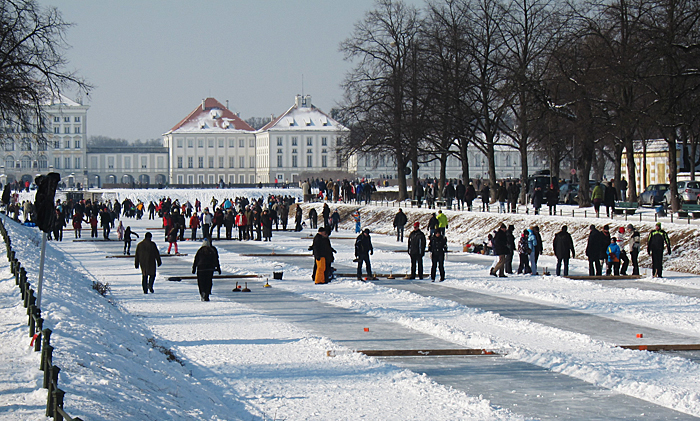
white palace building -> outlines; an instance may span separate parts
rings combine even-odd
[[[36,128],[18,127],[0,121],[1,154],[0,182],[31,181],[39,173],[57,171],[69,187],[78,184],[94,187],[119,186],[151,186],[160,185],[197,186],[223,183],[230,185],[269,183],[294,183],[307,177],[336,177],[340,174],[368,178],[396,178],[396,168],[391,158],[365,155],[352,157],[346,161],[341,160],[337,150],[349,132],[347,128],[313,105],[310,96],[296,95],[293,106],[257,131],[214,98],[207,98],[163,135],[163,147],[133,146],[119,148],[87,147],[87,106],[62,96],[46,104],[47,123],[42,127],[49,143],[36,146]],[[515,149],[504,148],[496,152],[497,177],[519,177],[519,154]],[[469,151],[470,170],[474,178],[482,178],[486,173],[485,157],[473,149]],[[448,161],[447,178],[461,178],[461,163],[452,156]],[[422,163],[419,178],[434,177],[440,173],[436,163]],[[543,168],[546,164],[534,155],[529,158],[532,172]]]

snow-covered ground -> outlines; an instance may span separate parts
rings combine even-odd
[[[190,256],[164,259],[154,294],[143,295],[139,286],[140,276],[128,259],[105,259],[106,250],[118,250],[119,244],[72,242],[73,232],[66,232],[62,243],[48,243],[43,315],[54,332],[55,363],[61,367],[60,385],[66,392],[66,411],[84,419],[319,419],[450,419],[522,419],[521,414],[492,406],[488,401],[436,383],[428,377],[347,351],[328,359],[326,350],[343,351],[343,346],[219,295],[215,286],[212,302],[201,303],[192,283],[166,282],[163,274],[188,268],[199,243],[180,242],[180,252]],[[652,328],[700,338],[700,313],[697,298],[635,288],[620,288],[558,277],[519,275],[503,279],[487,276],[491,257],[455,253],[447,256],[447,280],[441,286],[569,309],[639,326],[639,330],[612,343],[585,334],[469,307],[452,300],[354,280],[339,280],[323,287],[311,284],[309,265],[240,256],[222,241],[219,246],[223,271],[231,273],[255,273],[269,276],[274,268],[284,268],[285,281],[270,281],[275,289],[282,289],[316,301],[378,318],[454,343],[456,347],[493,349],[507,354],[506,358],[526,362],[605,388],[695,416],[700,416],[700,366],[693,361],[671,355],[621,349],[613,345],[643,343],[634,334]],[[40,386],[39,355],[29,348],[25,312],[4,257],[0,264],[0,419],[43,419],[45,392]],[[391,234],[391,210],[373,206],[362,208],[363,219],[372,230],[376,251],[372,258],[374,271],[406,273],[409,261]],[[483,235],[506,215],[448,213],[453,222],[448,233],[453,251],[461,250],[461,244]],[[40,236],[37,230],[6,222],[14,248],[35,284]],[[545,244],[550,244],[555,226],[586,227],[591,221],[527,215],[508,216],[518,229],[536,223],[545,228]],[[668,285],[700,291],[700,276],[668,272],[665,280],[643,279],[649,287]],[[310,241],[290,233],[273,237],[276,252],[305,254]],[[334,240],[338,264],[352,266],[352,241]],[[690,239],[674,251],[692,267],[698,264]],[[694,226],[665,226],[677,238],[696,237]],[[104,298],[91,289],[92,280],[110,284],[111,292]],[[153,222],[128,220],[128,224],[142,235]],[[182,363],[170,362],[153,344],[172,350]],[[428,211],[409,209],[409,218],[427,222]],[[586,273],[587,261],[574,260],[571,273]],[[540,266],[554,267],[554,258],[543,255]],[[576,243],[578,256],[583,253],[582,236]],[[153,236],[163,250],[164,246],[160,234]],[[209,197],[212,190],[206,190],[197,197]],[[250,245],[264,250],[265,242]],[[457,260],[471,258],[469,264]]]

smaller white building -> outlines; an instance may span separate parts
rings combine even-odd
[[[214,98],[207,98],[187,116],[163,135],[164,145],[168,150],[169,183],[177,185],[213,185],[222,180],[226,183],[235,184],[248,184],[256,182],[256,145],[255,130],[239,117]]]
[[[162,186],[168,183],[168,151],[165,147],[147,146],[103,147],[89,146],[87,150],[89,187],[99,187],[115,185],[147,187]]]
[[[357,155],[357,177],[370,179],[374,178],[387,179],[392,179],[397,177],[395,157],[381,154],[366,154]],[[495,159],[496,175],[497,179],[516,178],[521,178],[521,159],[519,150],[496,144],[495,151]],[[469,171],[470,177],[474,179],[489,179],[487,157],[475,148],[468,149]],[[419,179],[438,179],[440,175],[440,163],[437,159],[432,161],[419,163]],[[447,160],[446,173],[446,179],[462,179],[462,162],[454,155],[450,155]],[[532,173],[547,168],[547,162],[536,153],[532,152],[528,154],[528,170]]]
[[[342,143],[343,139],[349,132],[347,128],[313,105],[310,96],[297,95],[293,106],[284,113],[270,122],[256,133],[257,153],[257,181],[262,183],[279,182],[298,182],[301,174],[316,174],[320,176],[325,172],[347,171],[346,165],[342,162],[336,150]]]

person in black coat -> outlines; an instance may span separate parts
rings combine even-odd
[[[472,210],[472,205],[473,201],[476,197],[476,191],[472,182],[471,181],[467,187],[465,195],[465,200],[467,204],[467,210],[470,211]]]
[[[431,278],[434,283],[436,276],[436,270],[439,266],[440,276],[440,282],[444,281],[445,277],[444,264],[445,253],[447,252],[447,242],[446,237],[442,236],[440,231],[436,231],[434,235],[431,238],[430,243],[428,248],[431,253],[432,266],[431,267]]]
[[[358,265],[357,270],[357,276],[358,280],[362,280],[362,270],[363,262],[366,264],[367,276],[369,279],[373,279],[369,255],[373,253],[373,248],[369,229],[364,229],[362,233],[357,238],[355,244],[355,254]]]
[[[561,231],[556,234],[553,241],[553,245],[554,253],[557,258],[556,273],[557,277],[561,275],[561,267],[563,261],[564,269],[564,276],[568,276],[569,263],[569,259],[575,256],[574,246],[572,237],[568,232],[568,228],[565,224],[561,229]]]
[[[404,232],[404,228],[407,222],[407,217],[405,213],[399,207],[398,212],[395,216],[393,223],[393,227],[395,227],[397,235],[397,241],[403,242]]]
[[[518,197],[520,193],[520,188],[518,184],[512,181],[508,187],[508,197],[509,211],[512,213],[516,213]]]
[[[456,192],[457,208],[460,210],[464,210],[464,206],[466,190],[466,186],[463,184],[462,180],[459,180],[455,190],[456,190]]]
[[[313,245],[309,248],[313,251],[314,259],[314,263],[312,279],[314,280],[316,284],[325,284],[330,281],[331,265],[334,259],[333,253],[336,251],[332,248],[328,235],[329,233],[325,227],[321,227],[313,240]]]
[[[488,185],[489,184],[485,184],[481,191],[482,208],[482,212],[484,211],[488,211],[489,207],[490,199],[490,189]]]
[[[408,279],[415,279],[416,275],[416,265],[419,279],[423,279],[424,275],[423,266],[423,257],[425,253],[426,245],[426,238],[424,234],[420,229],[420,222],[414,222],[414,230],[409,234],[408,241],[408,252],[411,259],[411,273]]]
[[[124,250],[123,254],[126,255],[130,255],[131,242],[133,241],[132,236],[133,235],[139,238],[139,234],[136,233],[131,230],[130,226],[127,226],[126,231],[125,229],[123,237],[124,245]]]
[[[197,279],[200,295],[202,301],[209,301],[210,294],[211,296],[213,272],[218,271],[221,275],[221,271],[218,252],[216,248],[212,246],[209,239],[205,238],[202,245],[196,254],[193,262],[192,271],[193,274],[197,273]]]
[[[330,209],[327,203],[324,203],[322,211],[322,215],[324,222],[324,227],[329,227],[330,225],[330,213],[331,215]]]
[[[587,244],[586,253],[589,263],[589,276],[602,276],[601,249],[604,250],[607,248],[607,244],[605,236],[601,232],[597,230],[595,226],[591,224],[590,228],[590,232]]]
[[[614,187],[615,181],[614,179],[611,179],[609,185],[605,188],[603,201],[606,208],[606,214],[609,218],[611,210],[614,215],[615,209],[615,202],[618,198],[617,189]]]
[[[134,263],[136,269],[141,269],[142,275],[142,286],[144,294],[148,294],[149,290],[152,294],[154,292],[153,288],[156,275],[156,267],[161,265],[162,263],[159,250],[156,244],[151,240],[152,236],[152,233],[148,232],[144,236],[144,240],[138,244],[135,253],[135,259]]]
[[[504,272],[506,260],[506,257],[510,251],[508,245],[507,229],[506,225],[502,223],[496,232],[493,238],[493,245],[494,255],[497,255],[499,259],[495,266],[491,268],[490,273],[492,276],[507,277]]]
[[[532,202],[534,209],[535,216],[536,215],[538,215],[544,199],[543,194],[541,187],[536,187],[533,194]]]
[[[507,243],[509,251],[506,257],[505,269],[505,273],[509,274],[513,274],[512,262],[514,254],[516,250],[514,232],[514,225],[509,225],[506,232],[507,238]]]
[[[317,224],[318,216],[317,212],[314,207],[309,210],[310,229],[317,229]]]
[[[546,198],[547,204],[549,208],[549,215],[556,215],[556,206],[559,200],[559,194],[558,190],[553,186],[555,185],[550,185]]]

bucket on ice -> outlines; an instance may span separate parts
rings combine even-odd
[[[273,279],[280,280],[284,279],[283,278],[283,266],[279,265],[276,265],[273,269]]]

